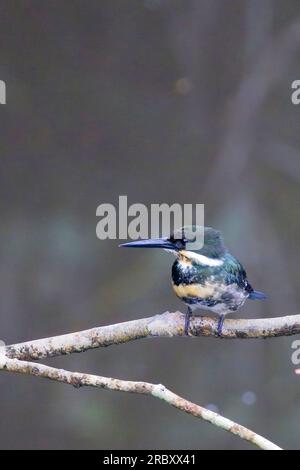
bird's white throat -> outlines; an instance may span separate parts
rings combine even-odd
[[[208,257],[204,255],[190,251],[183,250],[179,253],[191,261],[195,261],[205,266],[216,267],[216,266],[220,266],[225,262],[221,259],[217,259]]]

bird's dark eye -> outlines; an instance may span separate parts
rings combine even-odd
[[[181,249],[183,249],[185,245],[184,246],[183,240],[176,240],[175,243],[176,248],[180,250]]]
[[[185,248],[185,246],[188,241],[186,238],[179,239],[175,239],[173,235],[172,235],[169,240],[174,246],[177,250],[181,250]]]

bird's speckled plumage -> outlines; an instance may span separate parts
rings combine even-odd
[[[218,266],[209,266],[203,265],[194,260],[190,259],[186,251],[184,255],[179,253],[172,267],[172,273],[173,289],[178,297],[193,309],[200,308],[208,309],[218,314],[225,314],[235,311],[242,306],[253,289],[247,280],[246,273],[241,264],[231,255],[227,251],[220,259],[224,262]]]

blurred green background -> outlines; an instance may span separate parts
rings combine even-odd
[[[265,317],[299,313],[300,289],[299,277],[300,107],[291,103],[291,82],[300,78],[300,5],[298,0],[76,0],[70,1],[2,0],[0,7],[0,78],[7,84],[7,104],[0,107],[1,136],[0,143],[0,338],[9,344],[184,308],[171,291],[170,278],[171,256],[157,252],[118,250],[118,241],[99,241],[96,237],[96,207],[103,202],[117,204],[119,195],[128,195],[128,203],[205,203],[206,224],[222,230],[228,246],[246,267],[251,283],[269,296],[267,303],[250,302],[237,314],[242,317]],[[287,448],[300,448],[300,384],[291,361],[291,338],[222,341],[209,338],[174,338],[145,340],[46,361],[51,365],[119,378],[160,382],[198,404],[209,406]],[[81,390],[31,377],[1,374],[0,448],[137,449],[252,448],[232,435],[147,397],[88,389]]]

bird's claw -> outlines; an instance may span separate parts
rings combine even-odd
[[[221,337],[222,335],[222,330],[225,317],[225,315],[221,315],[219,318],[217,329],[217,333],[218,337]]]
[[[190,334],[188,334],[190,325],[190,320],[192,313],[191,309],[189,307],[186,313],[185,318],[184,334],[187,336]]]

